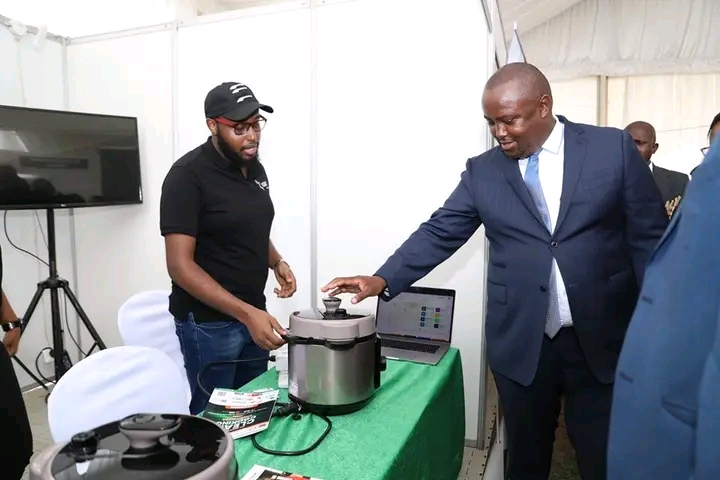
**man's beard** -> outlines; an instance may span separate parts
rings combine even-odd
[[[233,150],[230,144],[223,138],[222,134],[218,132],[217,139],[218,148],[224,156],[230,160],[238,165],[242,166],[246,166],[258,161],[260,160],[257,153],[250,159],[245,158],[237,152]]]

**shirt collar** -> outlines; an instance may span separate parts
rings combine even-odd
[[[222,169],[238,173],[241,173],[241,169],[239,165],[220,154],[212,142],[212,136],[210,136],[204,146],[204,148],[210,158],[215,165]],[[247,179],[252,180],[259,177],[260,170],[259,161],[250,162],[247,166]]]
[[[559,155],[561,151],[563,144],[564,130],[565,126],[557,117],[553,116],[555,121],[555,125],[551,133],[545,142],[540,149],[555,155]]]

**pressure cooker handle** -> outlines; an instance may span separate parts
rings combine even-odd
[[[351,349],[358,344],[358,339],[344,340],[338,340],[318,339],[311,337],[301,337],[292,335],[288,329],[288,334],[280,334],[281,338],[289,345],[310,345],[323,346],[332,350],[337,350],[342,351]]]
[[[289,345],[304,345],[311,344],[314,339],[310,338],[306,338],[298,336],[292,334],[288,328],[285,334],[280,334],[280,337]]]
[[[375,342],[375,360],[374,383],[374,388],[379,390],[381,383],[381,372],[386,370],[387,366],[387,362],[385,357],[381,355],[382,346],[380,337],[376,337]]]

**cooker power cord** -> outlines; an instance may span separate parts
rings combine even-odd
[[[259,432],[251,437],[252,444],[258,450],[269,455],[282,456],[300,456],[308,453],[316,449],[330,432],[332,428],[332,422],[327,416],[313,413],[314,412],[304,412],[301,406],[296,403],[292,402],[285,404],[279,404],[272,416],[279,417],[285,417],[289,416],[296,421],[301,419],[303,414],[313,415],[320,418],[326,423],[326,427],[317,440],[308,447],[304,449],[293,451],[286,451],[270,449],[259,444],[256,438]]]
[[[259,444],[256,437],[260,432],[251,436],[251,440],[254,447],[258,450],[269,455],[282,456],[300,456],[308,453],[316,449],[322,442],[330,432],[332,428],[332,422],[327,416],[318,414],[311,412],[304,412],[301,406],[295,402],[285,403],[280,403],[276,402],[276,407],[272,417],[286,417],[290,416],[294,420],[300,420],[303,414],[310,414],[318,417],[326,423],[326,427],[322,433],[315,442],[308,447],[304,449],[293,451],[285,451],[269,449]],[[207,391],[202,382],[202,377],[208,369],[214,366],[221,365],[260,361],[267,361],[276,362],[276,356],[272,355],[266,357],[247,359],[226,360],[210,362],[202,366],[197,375],[197,385],[206,395],[211,396],[211,393]]]
[[[220,365],[234,364],[250,362],[265,361],[276,362],[276,356],[270,355],[271,356],[258,358],[244,359],[226,360],[210,362],[202,366],[198,372],[197,377],[197,384],[201,391],[205,393],[209,398],[211,394],[204,386],[202,382],[202,378],[206,371],[212,367]]]

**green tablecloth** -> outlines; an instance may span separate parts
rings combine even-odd
[[[363,409],[355,413],[331,418],[333,424],[331,432],[315,450],[303,456],[289,457],[267,455],[255,449],[248,437],[235,442],[236,456],[241,477],[255,464],[328,480],[456,480],[461,469],[465,431],[464,401],[462,367],[458,349],[451,349],[437,366],[432,366],[388,360],[387,370],[382,374],[382,385],[370,403]],[[275,450],[299,450],[309,447],[323,431],[326,423],[310,414],[298,420],[287,417],[272,419],[268,430],[258,434],[257,439],[262,446]],[[271,370],[244,387],[245,391],[263,388],[277,387],[277,371]],[[281,390],[280,401],[287,401],[287,390]]]

